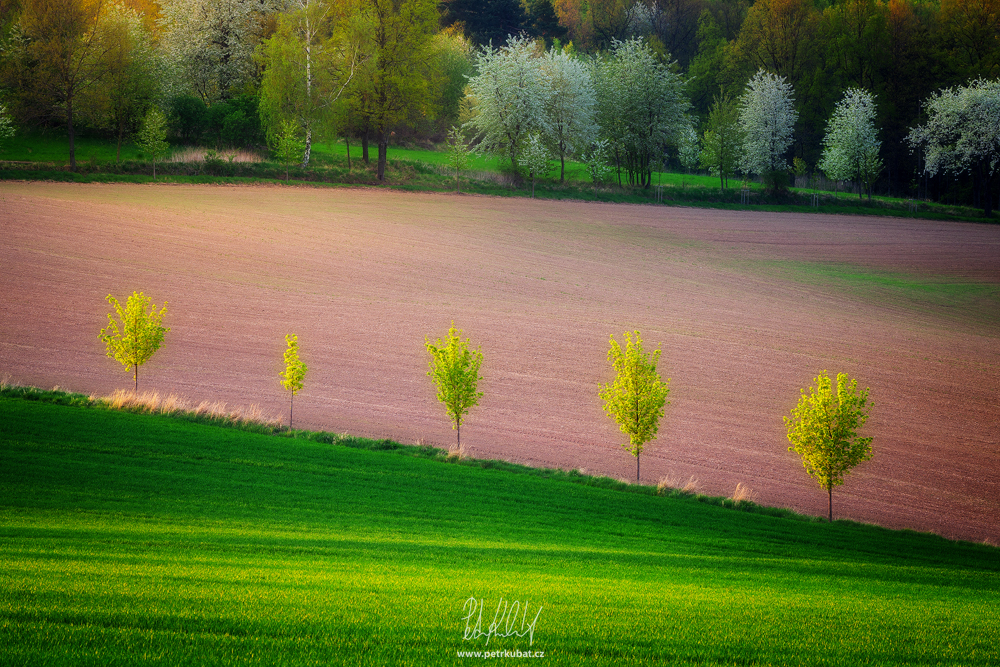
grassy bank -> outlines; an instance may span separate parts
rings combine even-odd
[[[83,397],[0,394],[0,634],[5,664],[455,664],[458,651],[509,650],[544,651],[546,664],[642,664],[745,665],[996,664],[1000,659],[1000,555],[995,548],[846,522],[824,523],[721,506],[684,494],[662,495],[620,483],[590,484],[556,471],[527,471],[479,462],[462,465],[437,450],[314,434],[222,427],[180,415],[139,414],[112,409]],[[540,607],[531,642],[529,636],[464,639],[469,597],[484,601],[483,630],[489,626],[501,598],[526,604],[529,624]]]
[[[132,144],[123,145],[119,163],[114,144],[95,138],[81,137],[77,143],[77,170],[68,170],[68,150],[65,137],[54,131],[17,136],[0,150],[0,180],[48,180],[74,182],[273,184],[329,186],[370,186],[409,190],[450,192],[456,189],[454,172],[447,167],[447,155],[441,151],[391,146],[385,182],[379,182],[375,172],[376,150],[372,147],[369,165],[362,163],[360,146],[352,145],[350,166],[344,142],[314,143],[309,168],[289,167],[273,162],[228,160],[232,152],[220,151],[215,159],[157,163],[155,180],[152,166]],[[688,206],[736,210],[785,211],[812,213],[896,216],[983,222],[982,211],[966,207],[877,196],[871,201],[844,193],[839,194],[794,188],[778,200],[764,194],[757,183],[750,183],[748,196],[743,194],[738,179],[730,179],[730,189],[720,190],[719,180],[714,176],[666,172],[653,174],[650,190],[614,183],[596,186],[592,184],[585,164],[567,160],[565,182],[558,181],[558,164],[554,161],[552,177],[538,181],[535,191],[536,198]],[[462,174],[460,188],[463,192],[496,196],[530,197],[531,185],[507,174],[501,159],[486,155],[474,155],[469,169]],[[202,155],[206,149],[177,149],[178,155]]]

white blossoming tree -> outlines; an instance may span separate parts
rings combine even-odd
[[[481,136],[480,149],[507,157],[515,169],[520,167],[521,155],[529,136],[535,133],[550,134],[551,130],[547,109],[552,93],[552,85],[547,72],[540,64],[541,56],[535,42],[525,36],[511,37],[506,46],[496,49],[486,45],[476,56],[476,68],[479,73],[469,79],[468,90],[474,100],[474,115],[467,124]]]
[[[792,143],[794,126],[798,116],[795,110],[792,86],[782,77],[760,69],[749,82],[740,100],[740,123],[744,132],[740,168],[745,173],[757,174],[764,179],[765,187],[772,192],[782,189],[788,166],[786,155]]]
[[[162,33],[160,44],[164,58],[171,64],[171,72],[164,86],[168,97],[194,91],[208,106],[225,96],[229,90],[240,90],[245,84],[253,82],[257,72],[254,55],[262,36],[263,18],[282,9],[285,3],[281,0],[261,0],[257,2],[247,2],[243,0],[163,0],[159,28]]]
[[[687,113],[691,103],[685,94],[685,81],[667,65],[663,64],[645,42],[636,37],[623,42],[614,40],[611,55],[596,62],[594,68],[595,87],[597,91],[597,117],[601,136],[612,150],[621,182],[621,167],[625,169],[630,185],[651,186],[652,169],[668,146],[680,146],[692,121]]]
[[[924,104],[928,119],[926,124],[913,128],[906,139],[912,147],[923,151],[926,173],[933,176],[940,171],[957,176],[969,172],[974,177],[974,198],[980,202],[987,217],[992,215],[993,205],[992,192],[1000,167],[1000,80],[987,81],[980,79],[971,82],[967,85],[944,89],[932,95]]]
[[[866,191],[870,201],[872,194],[872,187],[883,167],[879,153],[881,144],[875,124],[876,108],[873,94],[861,89],[852,88],[847,90],[829,120],[823,142],[824,150],[818,166],[829,178],[837,181],[854,180],[860,182],[859,197]]]
[[[560,183],[565,180],[565,158],[580,153],[590,145],[596,136],[597,128],[594,117],[596,100],[596,95],[591,79],[589,68],[580,59],[572,57],[563,50],[551,48],[540,61],[550,83],[551,93],[546,107],[548,125],[547,142],[560,161]]]
[[[682,166],[689,170],[698,166],[699,152],[699,144],[697,132],[692,121],[680,129],[678,140],[678,155]]]
[[[6,106],[0,103],[0,145],[4,141],[14,136],[15,132],[15,126],[13,121],[7,110]]]

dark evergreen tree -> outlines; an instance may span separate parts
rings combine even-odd
[[[547,47],[551,47],[554,41],[564,39],[568,31],[560,24],[551,0],[530,0],[526,30],[530,35],[543,38]]]
[[[463,24],[466,36],[475,44],[480,46],[492,43],[495,48],[506,44],[508,36],[517,35],[526,28],[526,17],[519,0],[447,0],[443,5],[442,22],[447,26],[459,23]]]

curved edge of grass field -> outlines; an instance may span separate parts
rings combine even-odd
[[[684,489],[631,483],[601,475],[592,475],[577,469],[539,468],[497,459],[477,459],[428,445],[406,445],[387,439],[371,439],[352,435],[290,428],[272,421],[239,418],[233,413],[223,415],[185,410],[160,411],[140,405],[114,406],[108,398],[65,391],[57,387],[51,390],[0,382],[0,397],[89,409],[116,411],[174,419],[218,427],[323,444],[432,460],[445,464],[495,470],[631,494],[664,497],[748,513],[812,524],[826,524],[826,518],[799,513],[787,508],[760,505],[750,500],[734,500],[728,497],[706,495]],[[903,536],[912,535],[954,544],[1000,549],[992,544],[949,539],[930,532],[907,529],[893,529],[846,519],[837,519],[832,525],[846,528],[875,530]]]

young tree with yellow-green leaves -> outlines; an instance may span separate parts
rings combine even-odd
[[[637,483],[640,477],[640,456],[646,444],[656,437],[660,418],[664,415],[664,409],[669,391],[669,378],[664,382],[657,371],[657,363],[662,352],[658,349],[647,355],[643,350],[640,332],[634,331],[635,341],[629,332],[624,333],[626,345],[625,350],[611,335],[608,360],[612,362],[616,375],[615,382],[599,386],[599,394],[604,403],[604,412],[619,424],[621,431],[628,436],[630,442],[621,445],[637,459]]]
[[[291,392],[290,407],[289,428],[292,429],[294,395],[304,387],[304,378],[307,371],[307,365],[299,359],[299,347],[296,334],[289,334],[285,336],[287,347],[284,356],[285,369],[281,374],[283,387]]]
[[[148,111],[136,136],[136,144],[153,164],[153,177],[156,178],[156,162],[165,155],[169,149],[169,144],[166,138],[167,134],[167,118],[155,107],[151,107]]]
[[[872,456],[872,437],[857,437],[857,431],[866,423],[871,404],[868,399],[868,387],[858,392],[856,380],[850,380],[844,372],[837,375],[837,386],[834,394],[831,380],[824,369],[815,379],[816,386],[802,391],[798,405],[792,411],[791,417],[783,417],[788,430],[789,450],[800,454],[806,471],[829,493],[829,521],[832,521],[832,488],[843,483],[843,477],[854,467]]]
[[[289,180],[289,166],[299,158],[306,146],[306,142],[301,139],[298,134],[298,128],[295,122],[286,120],[281,122],[281,132],[276,137],[276,144],[275,153],[280,162],[286,166],[286,184]]]
[[[101,330],[99,337],[107,345],[107,356],[120,362],[127,371],[134,367],[134,388],[137,392],[138,367],[146,362],[162,345],[164,334],[170,329],[162,327],[162,320],[167,308],[166,302],[158,313],[151,299],[140,292],[133,292],[124,307],[110,294],[105,298],[114,308],[119,321],[115,321],[114,314],[108,313],[108,327]]]
[[[456,330],[453,323],[449,330],[446,343],[439,339],[436,344],[427,339],[425,341],[426,348],[431,355],[429,375],[437,388],[437,399],[443,403],[457,433],[457,447],[461,449],[460,428],[465,416],[472,407],[476,406],[484,393],[477,391],[478,381],[482,379],[479,372],[483,357],[481,349],[469,350],[469,339],[463,341],[460,336],[462,330]]]

